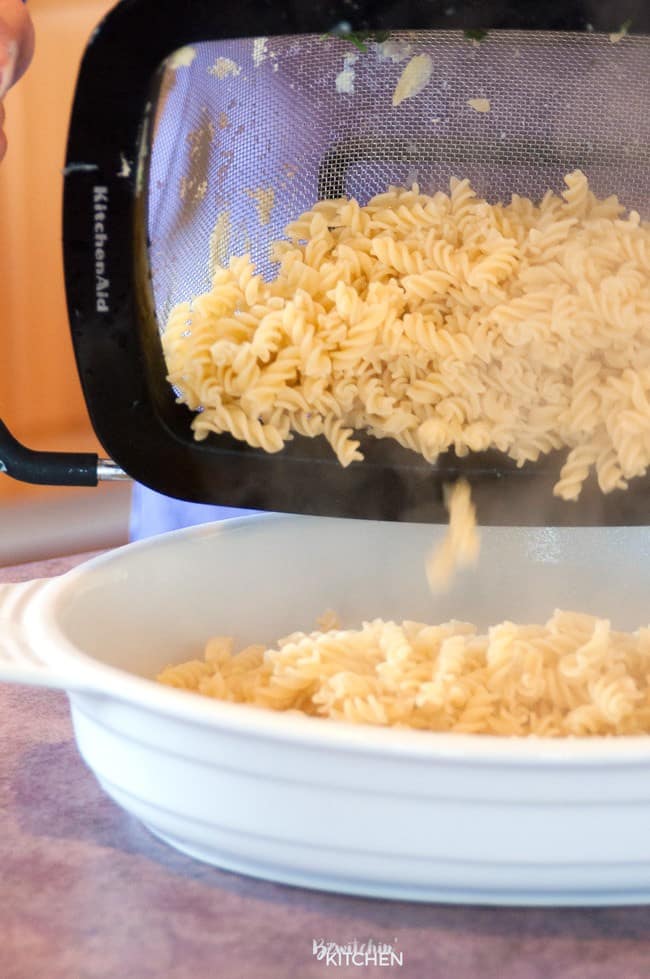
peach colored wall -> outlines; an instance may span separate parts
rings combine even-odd
[[[8,152],[0,171],[0,414],[17,436],[33,447],[88,450],[97,447],[86,413],[72,354],[63,282],[61,244],[62,170],[70,109],[79,61],[92,28],[115,3],[104,0],[29,0],[36,31],[36,50],[33,63],[25,78],[6,97]],[[59,495],[61,490],[26,487],[0,474],[0,501],[46,494]]]

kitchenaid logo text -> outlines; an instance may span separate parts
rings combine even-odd
[[[106,258],[105,245],[108,239],[106,231],[106,219],[108,208],[108,188],[104,186],[95,186],[93,196],[93,212],[94,220],[93,229],[95,272],[96,311],[104,313],[109,311],[108,301],[109,297],[110,281],[106,276]]]

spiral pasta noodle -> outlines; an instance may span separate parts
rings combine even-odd
[[[475,508],[472,503],[470,484],[465,480],[459,480],[451,487],[446,487],[446,504],[449,514],[449,525],[446,535],[427,560],[425,570],[430,589],[434,593],[443,591],[448,587],[455,570],[473,566],[478,560],[480,541],[476,524]]]
[[[218,636],[207,644],[204,659],[165,668],[157,679],[164,684],[227,701],[258,705],[278,711],[299,710],[309,715],[380,726],[406,726],[424,730],[509,736],[574,736],[650,734],[650,628],[631,633],[615,632],[605,619],[558,610],[544,625],[518,625],[505,621],[480,634],[472,624],[453,621],[434,626],[410,621],[399,623],[379,619],[363,623],[359,629],[341,629],[331,611],[323,618],[318,632],[294,632],[271,647],[256,644],[234,654],[231,639]]]

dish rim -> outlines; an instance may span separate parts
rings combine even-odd
[[[84,561],[63,575],[47,579],[24,611],[28,636],[48,672],[62,668],[63,687],[69,695],[108,696],[165,716],[222,732],[287,743],[301,748],[328,749],[367,755],[472,765],[477,762],[511,766],[550,765],[568,768],[620,762],[635,764],[650,763],[650,734],[573,737],[508,736],[485,734],[465,734],[359,724],[307,715],[300,712],[278,712],[259,706],[226,702],[170,687],[105,663],[78,647],[67,638],[57,617],[60,608],[89,573],[123,562],[127,554],[152,552],[180,541],[231,534],[241,528],[269,522],[337,519],[294,515],[261,513],[182,529],[122,546]]]

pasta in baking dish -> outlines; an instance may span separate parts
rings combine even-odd
[[[296,710],[315,716],[374,725],[412,727],[426,730],[499,735],[582,736],[650,733],[650,627],[632,634],[612,631],[607,620],[558,610],[545,625],[519,625],[504,621],[482,634],[471,624],[455,621],[437,625],[377,620],[364,623],[359,629],[341,630],[328,614],[322,631],[291,634],[270,648],[254,644],[234,654],[232,638],[216,637],[208,642],[203,659],[168,667],[157,677],[162,683],[222,700],[255,705],[279,711]]]

